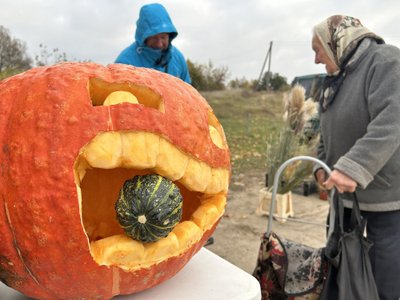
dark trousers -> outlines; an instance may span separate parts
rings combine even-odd
[[[362,211],[361,213],[366,224],[367,238],[374,243],[369,253],[375,279],[379,294],[381,300],[400,300],[400,211],[380,212],[368,212]],[[344,227],[348,226],[351,214],[351,209],[345,208],[344,215]]]

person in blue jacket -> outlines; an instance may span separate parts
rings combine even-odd
[[[115,63],[129,64],[138,67],[143,67],[150,68],[173,75],[188,83],[192,83],[184,56],[171,42],[177,37],[178,33],[166,9],[159,3],[145,5],[140,9],[139,18],[136,23],[135,42],[123,50],[116,59]]]

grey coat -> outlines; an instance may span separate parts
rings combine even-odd
[[[400,50],[393,46],[372,42],[365,51],[358,55],[357,59],[349,65],[345,79],[334,101],[325,112],[321,113],[321,141],[318,153],[319,158],[324,161],[332,168],[339,170],[352,178],[358,183],[357,194],[360,201],[360,209],[368,211],[387,211],[400,209],[400,66]],[[351,207],[350,201],[346,201],[345,206]],[[350,195],[344,194],[344,199],[349,199]]]

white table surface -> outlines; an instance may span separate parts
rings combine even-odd
[[[113,297],[113,300],[226,300],[261,300],[261,291],[258,281],[251,275],[220,257],[203,247],[189,262],[182,270],[172,278],[148,290],[130,295]],[[20,293],[8,287],[0,282],[0,299],[5,300],[24,300],[29,299]]]

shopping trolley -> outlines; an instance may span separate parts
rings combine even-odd
[[[288,240],[278,236],[272,230],[273,220],[276,216],[271,212],[275,211],[277,191],[280,180],[280,176],[287,166],[294,162],[299,160],[313,162],[321,166],[329,175],[331,172],[330,168],[323,162],[315,158],[307,156],[298,156],[290,159],[283,163],[278,169],[275,175],[274,180],[268,220],[267,230],[262,237],[256,266],[253,275],[259,280],[262,291],[262,300],[305,299],[318,299],[320,293],[322,289],[324,276],[326,275],[327,264],[323,257],[323,248],[317,249]],[[329,224],[333,224],[335,219],[334,205],[330,205],[329,214]],[[332,232],[333,226],[330,226],[327,233],[328,237]],[[332,195],[329,200],[331,204]]]

